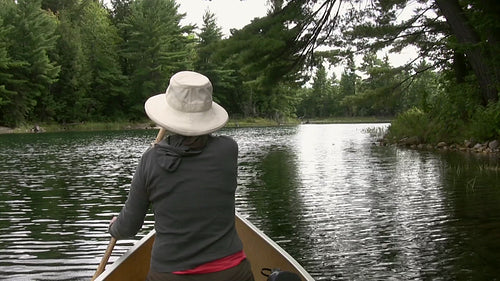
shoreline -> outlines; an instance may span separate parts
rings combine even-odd
[[[0,126],[0,134],[9,134],[14,133],[14,129],[7,127]]]
[[[34,133],[57,132],[97,131],[116,130],[140,130],[159,129],[156,125],[146,121],[134,123],[128,122],[104,122],[100,123],[96,122],[64,124],[50,124],[34,125],[33,127],[23,126],[16,128],[12,128],[0,126],[0,135],[5,134],[13,134]],[[389,140],[385,138],[380,139],[376,142],[381,146],[394,146],[405,147],[416,150],[431,150],[444,152],[449,151],[454,151],[477,154],[498,156],[500,159],[500,144],[499,140],[492,140],[484,142],[477,142],[469,140],[465,140],[463,144],[440,142],[436,144],[419,143],[417,136],[398,140]],[[296,120],[292,122],[287,122],[279,123],[273,120],[261,118],[247,118],[245,119],[230,119],[227,123],[225,127],[230,128],[249,127],[282,126],[291,126],[303,124],[345,124],[368,123],[390,123],[392,120],[381,118],[347,118],[306,120],[307,122]]]
[[[55,132],[91,131],[108,130],[119,130],[152,129],[156,128],[156,125],[147,120],[136,122],[85,122],[61,124],[47,123],[33,123],[29,125],[25,125],[14,128],[0,126],[0,134],[34,133]],[[254,118],[230,118],[225,127],[232,128],[238,127],[273,126],[290,126],[302,124],[334,124],[343,123],[347,124],[352,123],[390,123],[391,119],[387,118],[365,117],[345,117],[322,119],[312,119],[304,120],[296,118],[290,118],[286,120],[279,121],[263,118],[256,117]]]
[[[448,143],[443,141],[436,144],[431,144],[421,143],[417,141],[417,136],[412,138],[404,138],[400,140],[395,141],[391,141],[386,139],[381,139],[377,141],[378,145],[383,146],[393,146],[404,147],[409,148],[415,150],[422,150],[442,152],[454,151],[455,152],[471,153],[476,155],[495,156],[500,157],[500,142],[497,140],[492,140],[483,142],[479,142],[470,140],[464,140],[463,144],[452,143]]]

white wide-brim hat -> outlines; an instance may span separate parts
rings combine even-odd
[[[164,94],[160,94],[150,97],[145,104],[145,110],[149,118],[157,124],[169,131],[186,136],[197,136],[211,133],[223,127],[228,120],[228,114],[225,109],[212,100],[212,85],[209,79],[205,75],[190,71],[183,71],[175,74],[171,77],[169,86]]]

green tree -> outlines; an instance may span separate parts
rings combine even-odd
[[[472,0],[460,1],[456,0],[410,1],[405,0],[391,1],[373,1],[369,3],[359,0],[351,2],[349,6],[345,6],[347,11],[344,15],[340,24],[343,34],[329,40],[333,44],[340,46],[354,45],[358,51],[376,51],[388,48],[389,51],[397,53],[407,46],[416,46],[420,56],[430,60],[441,67],[451,69],[456,72],[457,83],[464,81],[468,72],[472,72],[480,89],[477,93],[483,104],[498,100],[498,92],[500,49],[498,30],[498,19],[500,11],[492,1],[484,0]],[[409,5],[413,8],[412,13],[403,12]],[[333,0],[324,0],[328,2]]]
[[[323,64],[320,64],[316,72],[316,75],[313,80],[311,95],[311,101],[314,105],[314,117],[328,117],[331,113],[331,102],[333,94],[332,92],[333,86],[328,78],[326,70]]]
[[[57,13],[63,10],[66,10],[74,8],[81,0],[43,0],[41,1],[42,9],[47,10],[49,10],[54,13]]]
[[[6,106],[8,106],[17,92],[10,90],[17,82],[13,77],[13,76],[10,72],[11,68],[18,67],[21,65],[16,66],[16,64],[10,57],[8,53],[9,44],[8,40],[1,40],[0,43],[0,112],[2,117],[0,119],[0,124],[6,124],[10,123],[7,117],[8,112]],[[7,35],[12,27],[5,25],[3,19],[4,15],[0,12],[0,38],[4,38],[7,39]],[[6,8],[2,2],[0,5],[0,10],[5,12]]]
[[[57,61],[61,68],[58,81],[50,88],[55,98],[55,120],[60,123],[71,123],[90,119],[87,111],[95,101],[90,98],[92,73],[88,59],[85,51],[85,44],[83,40],[79,23],[81,15],[81,6],[74,6],[74,7],[61,10],[59,13],[59,20],[58,33],[60,36],[57,43]]]
[[[50,92],[50,86],[56,81],[60,68],[53,61],[50,56],[55,48],[57,37],[55,33],[57,22],[56,18],[50,13],[42,10],[40,1],[21,0],[16,3],[4,0],[2,4],[3,8],[3,25],[7,26],[5,37],[8,43],[7,48],[8,55],[14,63],[7,65],[10,78],[4,88],[9,92],[9,96],[2,107],[3,121],[6,125],[14,126],[25,122],[30,119],[49,119],[52,115],[52,107],[53,99]],[[34,115],[37,110],[37,116]]]
[[[238,80],[237,71],[228,64],[228,60],[222,59],[217,57],[217,51],[222,41],[222,29],[217,24],[215,15],[207,10],[203,17],[203,24],[200,31],[197,35],[199,39],[196,49],[196,58],[194,61],[194,69],[210,78],[214,87],[214,100],[222,105],[230,113],[237,113],[240,111],[238,94],[241,92],[238,89]]]
[[[191,63],[188,59],[190,50],[185,47],[191,42],[188,34],[192,33],[193,26],[182,27],[179,22],[185,15],[178,13],[178,5],[172,0],[135,0],[131,6],[131,14],[125,21],[124,27],[129,35],[128,41],[125,42],[122,54],[126,61],[130,70],[129,77],[131,91],[127,101],[135,116],[143,116],[143,103],[151,95],[164,92],[168,84],[169,77],[177,71],[186,69]]]
[[[481,0],[457,1],[459,0],[434,0],[437,6],[449,25],[451,32],[456,39],[458,44],[456,46],[448,45],[455,50],[466,55],[465,57],[469,63],[476,77],[481,90],[481,97],[484,106],[489,102],[498,102],[498,91],[500,87],[500,36],[498,32],[500,25],[498,20],[500,16],[500,9],[495,1]]]
[[[195,68],[201,71],[210,70],[216,68],[213,57],[216,44],[222,40],[222,29],[217,24],[215,14],[214,14],[207,10],[203,16],[203,24],[201,28],[201,32],[197,34],[199,39],[197,50],[198,57],[195,63]]]
[[[415,107],[419,108],[422,112],[429,112],[432,104],[436,102],[436,97],[442,95],[442,87],[440,84],[440,75],[435,71],[429,71],[427,70],[433,66],[423,60],[417,64],[416,69],[417,72],[422,72],[418,75],[413,75],[408,81],[404,83],[402,91],[401,104],[399,111],[403,112],[412,108]]]
[[[350,52],[348,52],[347,61],[347,67],[343,71],[341,75],[340,83],[339,88],[339,97],[341,100],[340,109],[341,115],[348,116],[354,116],[354,110],[353,105],[344,101],[347,98],[356,94],[356,85],[358,77],[356,73],[356,66],[354,60],[353,54]]]
[[[134,0],[111,0],[111,2],[112,8],[110,12],[112,17],[113,23],[117,26],[125,22],[125,21],[131,14],[131,4]]]
[[[110,12],[111,17],[113,25],[117,28],[118,34],[122,41],[119,47],[119,59],[122,70],[122,73],[126,76],[130,75],[132,70],[127,58],[123,55],[123,51],[126,47],[126,42],[128,42],[130,38],[130,29],[126,22],[130,17],[132,12],[131,7],[133,0],[111,0],[112,8],[109,12]]]
[[[300,49],[298,45],[292,44],[299,33],[300,27],[293,24],[301,15],[296,7],[289,7],[285,12],[280,6],[275,6],[273,11],[265,17],[255,19],[248,25],[241,30],[232,30],[232,36],[221,43],[217,53],[217,58],[224,58],[233,69],[237,69],[238,80],[243,81],[239,98],[243,114],[247,116],[259,116],[273,118],[287,111],[285,108],[276,108],[284,103],[277,103],[278,100],[296,100],[295,91],[282,91],[281,89],[291,87],[295,89],[303,78],[301,75],[302,65],[298,63]]]
[[[120,41],[117,30],[112,24],[107,10],[103,8],[100,4],[92,1],[86,1],[81,3],[79,16],[77,23],[81,38],[83,55],[86,60],[86,66],[91,74],[88,74],[86,68],[84,75],[90,75],[89,80],[89,90],[87,94],[88,100],[85,104],[86,108],[82,117],[83,120],[115,119],[125,118],[126,108],[123,98],[126,92],[126,85],[125,78],[122,74],[118,59],[118,48]]]
[[[312,99],[311,88],[307,87],[302,87],[297,91],[297,95],[299,99],[299,103],[296,108],[296,114],[299,120],[301,120],[304,122],[308,122],[309,118],[313,117],[315,111],[314,106]]]
[[[447,91],[437,91],[442,95],[439,100],[441,106],[431,106],[428,112],[413,110],[420,113],[407,116],[416,116],[422,113],[431,115],[422,119],[447,128],[440,137],[451,136],[450,130],[464,131],[464,124],[473,120],[479,120],[490,115],[476,113],[497,108],[500,70],[500,42],[498,34],[500,9],[493,0],[460,0],[410,1],[405,0],[387,1],[368,1],[359,0],[351,1],[321,0],[323,1],[289,1],[286,6],[296,6],[300,2],[301,10],[304,15],[303,19],[310,23],[311,28],[302,31],[295,41],[300,45],[305,37],[310,36],[311,40],[307,44],[306,50],[313,50],[320,44],[326,44],[334,49],[331,54],[342,54],[346,48],[352,48],[358,53],[385,51],[398,53],[406,46],[413,46],[417,48],[419,57],[408,63],[402,73],[406,76],[399,75],[400,87],[393,87],[394,97],[406,97],[405,91],[412,88],[408,82],[419,81],[415,77],[435,68],[441,71],[441,86]],[[354,106],[368,99],[361,99],[366,92],[347,98],[348,104]],[[423,71],[418,64],[413,63],[423,59],[433,63]],[[302,53],[306,58],[315,56],[313,51]],[[337,5],[336,9],[328,10],[332,5]],[[490,126],[493,132],[498,126]],[[444,120],[454,124],[443,124]],[[481,135],[491,135],[483,131]],[[397,106],[403,108],[407,106]]]
[[[380,59],[373,53],[368,53],[363,57],[363,62],[359,69],[365,76],[360,82],[358,88],[358,93],[347,98],[345,102],[355,103],[358,109],[357,115],[368,116],[373,115],[394,116],[398,109],[399,103],[401,100],[401,95],[398,78],[401,74],[401,70],[392,68],[389,63],[386,55],[384,59]]]
[[[337,82],[334,74],[329,79],[327,71],[323,64],[320,64],[317,69],[313,80],[312,87],[301,91],[299,91],[300,98],[300,102],[297,107],[297,113],[301,119],[306,118],[323,118],[338,115],[340,100]]]

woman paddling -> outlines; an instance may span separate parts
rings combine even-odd
[[[225,126],[229,116],[223,107],[212,101],[212,85],[208,78],[196,72],[184,71],[172,76],[166,92],[149,98],[145,104],[145,110],[150,119],[173,134],[147,150],[143,155],[134,175],[128,197],[119,215],[112,219],[109,230],[111,235],[117,239],[128,238],[135,235],[142,226],[146,214],[151,204],[155,218],[156,237],[152,251],[151,265],[146,281],[164,280],[168,281],[185,280],[249,281],[254,280],[239,237],[235,228],[235,192],[237,184],[237,168],[238,146],[234,140],[226,136],[214,136],[210,134]]]

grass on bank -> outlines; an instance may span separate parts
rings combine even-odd
[[[149,123],[145,122],[82,122],[80,123],[63,124],[51,123],[29,124],[22,125],[16,128],[12,129],[12,133],[32,133],[36,131],[35,127],[38,126],[41,131],[39,132],[53,132],[76,131],[98,131],[115,130],[138,129],[146,129]]]
[[[349,123],[391,123],[393,119],[392,117],[382,117],[372,116],[368,116],[366,117],[334,117],[319,119],[306,119],[302,120],[301,119],[302,123],[317,124],[326,124]]]
[[[83,122],[66,124],[50,123],[39,123],[25,124],[15,128],[8,128],[2,127],[1,133],[33,133],[36,125],[38,125],[42,132],[86,131],[126,130],[135,129],[145,129],[154,128],[156,125],[149,120],[145,119],[137,122]],[[307,123],[310,124],[323,124],[346,123],[372,123],[391,122],[391,118],[367,117],[340,117],[320,119],[312,119],[302,120],[295,118],[289,118],[278,122],[275,120],[264,118],[230,118],[226,126],[231,128],[238,127],[259,127],[272,126],[295,125]]]
[[[395,141],[407,137],[417,137],[420,143],[435,144],[442,142],[460,144],[467,140],[472,140],[478,142],[490,141],[495,139],[500,140],[500,102],[495,104],[491,104],[485,108],[479,108],[473,111],[468,118],[463,118],[454,112],[440,112],[440,114],[430,114],[418,108],[413,108],[399,115],[391,124],[386,139],[390,141]]]

